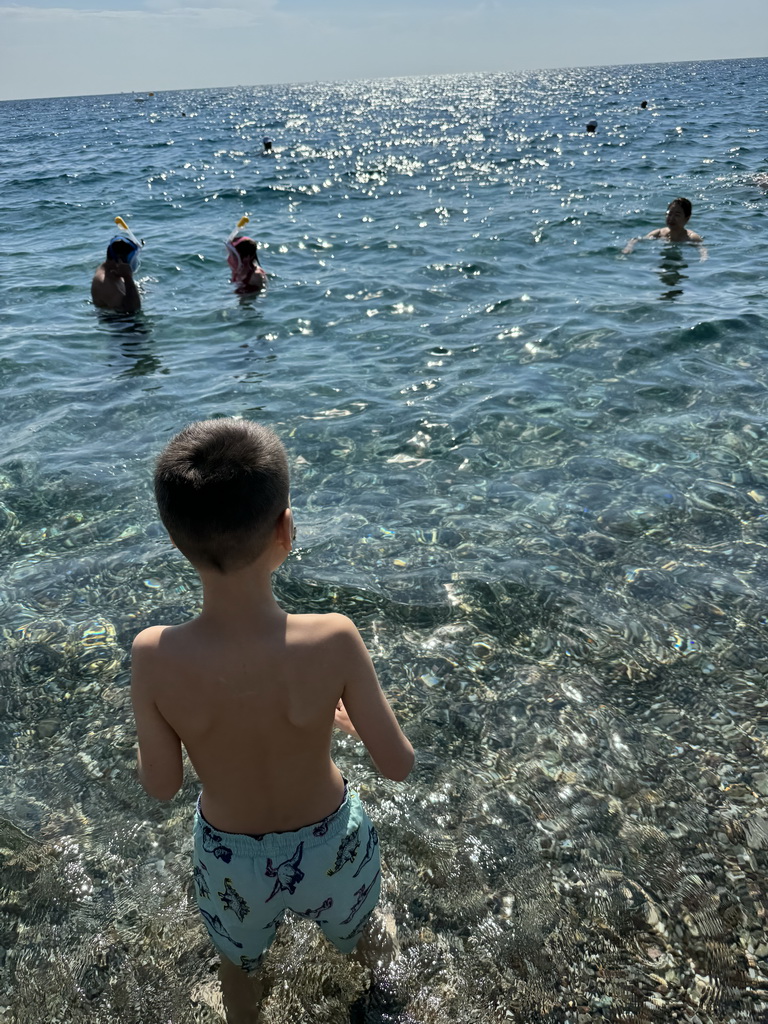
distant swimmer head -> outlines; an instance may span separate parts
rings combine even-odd
[[[648,105],[648,101],[645,100],[641,101],[640,106],[643,109],[647,109]]]
[[[272,148],[272,141],[269,137],[264,137],[262,141],[263,141],[263,145],[264,151],[270,151]]]
[[[679,197],[671,201],[667,209],[666,220],[667,226],[671,228],[680,227],[684,226],[690,218],[692,211],[692,204],[686,197]]]
[[[257,243],[249,237],[241,236],[226,242],[228,253],[227,260],[232,272],[232,282],[248,278],[253,271],[254,264],[258,264]]]
[[[132,270],[136,270],[138,266],[140,245],[135,239],[122,234],[113,237],[109,243],[107,249],[107,259],[128,264]]]
[[[589,133],[595,133],[597,129],[597,120],[590,120],[586,126],[586,131]]]

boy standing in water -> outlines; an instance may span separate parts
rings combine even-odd
[[[98,267],[92,280],[91,294],[94,305],[118,312],[131,313],[139,311],[141,307],[141,299],[133,277],[132,262],[138,249],[127,239],[118,239],[112,241],[108,247],[106,260]]]
[[[288,614],[275,602],[270,577],[291,552],[294,535],[286,454],[279,439],[268,429],[245,420],[223,419],[193,423],[171,440],[157,460],[155,491],[160,516],[173,542],[197,569],[203,585],[202,613],[183,625],[149,627],[134,640],[131,687],[139,744],[138,777],[150,796],[169,801],[182,785],[182,744],[203,784],[194,819],[194,877],[198,906],[210,936],[221,955],[220,978],[229,1023],[257,1022],[264,989],[257,969],[287,909],[317,923],[341,952],[351,952],[364,934],[368,942],[380,887],[379,839],[356,793],[349,789],[329,754],[334,725],[363,741],[381,774],[395,780],[406,779],[415,757],[380,687],[366,647],[352,622],[341,614]]]

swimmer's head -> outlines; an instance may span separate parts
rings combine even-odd
[[[124,236],[118,236],[112,239],[107,248],[107,259],[119,262],[127,263],[133,269],[137,261],[139,249],[138,245],[130,239]]]
[[[594,133],[597,129],[597,120],[592,120],[587,123],[586,128],[587,133]]]
[[[666,220],[667,226],[671,228],[684,226],[690,218],[692,211],[692,204],[687,198],[679,197],[671,201],[667,209]]]
[[[241,237],[235,240],[233,244],[237,251],[242,261],[255,259],[257,254],[257,245],[255,241],[248,237]]]
[[[289,504],[289,475],[286,454],[282,444],[272,431],[251,421],[239,419],[219,419],[192,423],[172,439],[157,460],[154,481],[155,496],[161,519],[176,546],[197,568],[227,573],[248,566],[267,548]]]
[[[641,101],[640,106],[643,109],[647,109],[648,105],[648,101],[645,100]]]
[[[227,243],[228,256],[227,260],[232,272],[232,281],[245,280],[249,277],[258,261],[257,252],[257,243],[252,239],[246,236],[241,236]]]

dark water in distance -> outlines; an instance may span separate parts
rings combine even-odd
[[[273,426],[289,448],[300,549],[277,579],[278,594],[289,610],[344,610],[363,630],[386,690],[421,756],[414,777],[402,786],[379,780],[361,749],[340,738],[338,762],[360,784],[382,837],[388,891],[404,948],[393,974],[398,1003],[368,1020],[565,1022],[690,1020],[711,1024],[768,1020],[768,747],[766,742],[768,426],[765,277],[767,60],[748,60],[8,102],[2,104],[0,392],[4,441],[0,462],[0,765],[3,783],[0,807],[0,1022],[216,1021],[213,953],[188,901],[192,777],[172,805],[154,805],[136,785],[127,655],[133,635],[149,622],[182,620],[198,607],[195,575],[168,546],[151,507],[151,458],[189,419],[242,414]],[[281,936],[267,1021],[345,1021],[364,977],[300,923]],[[90,305],[89,283],[119,213],[146,242],[140,273],[144,310],[135,317],[105,316]],[[239,299],[229,286],[223,241],[244,212],[272,280],[265,296]],[[662,225],[668,201],[687,195],[706,248],[644,240],[627,256],[626,241]],[[262,135],[274,139],[275,157],[260,157]]]

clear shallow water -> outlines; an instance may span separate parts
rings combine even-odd
[[[168,547],[151,509],[151,457],[189,419],[238,413],[273,425],[289,446],[301,549],[277,581],[287,608],[346,610],[365,632],[383,682],[422,757],[412,783],[382,783],[353,744],[339,740],[339,763],[363,784],[381,833],[404,953],[395,973],[399,1005],[389,1019],[420,1022],[630,1020],[760,1021],[768,1011],[766,659],[768,448],[764,242],[768,196],[756,183],[765,170],[766,60],[42,100],[0,105],[5,160],[0,172],[2,287],[0,393],[5,442],[0,463],[1,614],[0,707],[3,1021],[212,1021],[212,953],[188,903],[189,816],[195,780],[169,808],[144,799],[134,779],[126,652],[139,627],[192,614],[199,600],[193,574]],[[363,978],[300,925],[283,935],[269,1020],[345,1020]],[[89,304],[89,283],[119,213],[146,242],[140,275],[145,310],[136,317],[104,316]],[[246,211],[272,281],[265,296],[240,301],[229,288],[222,239]],[[688,195],[708,250],[644,241],[624,256],[626,240],[659,226],[673,196]],[[262,134],[274,138],[276,157],[260,158]]]

